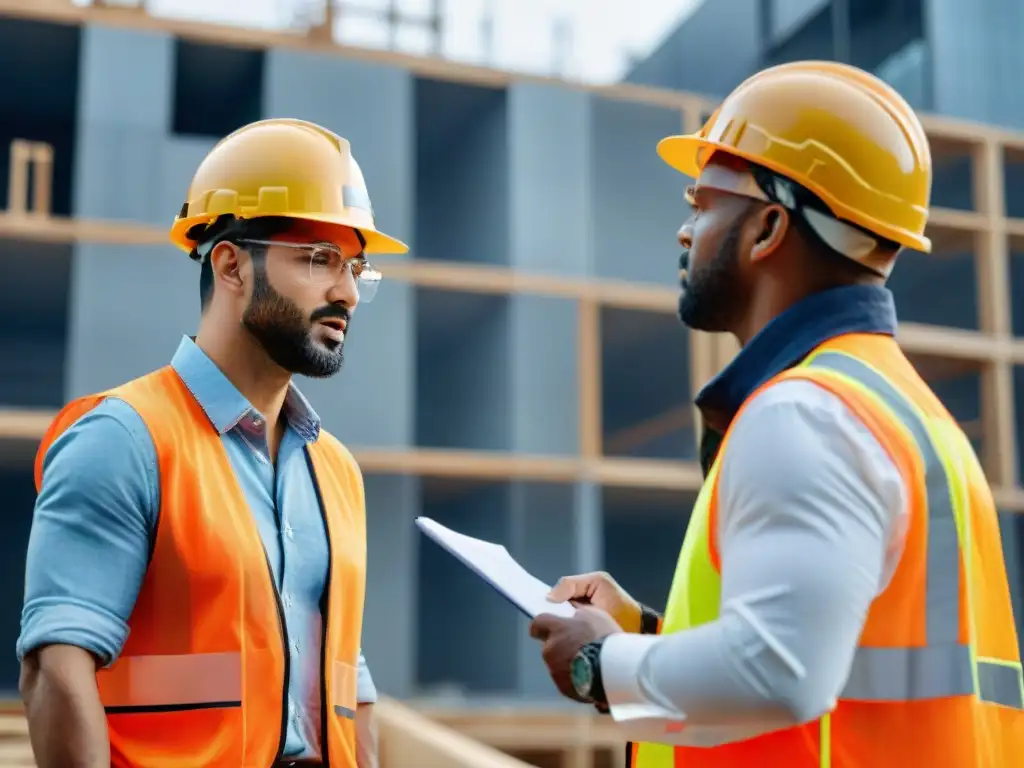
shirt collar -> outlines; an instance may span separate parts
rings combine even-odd
[[[170,364],[203,410],[218,433],[222,435],[230,431],[246,418],[255,416],[259,413],[190,336],[184,336]],[[318,415],[293,382],[286,396],[283,411],[286,421],[305,442],[315,442],[319,435],[320,421]]]
[[[898,325],[892,291],[882,286],[857,285],[840,287],[814,294],[791,307],[774,319],[749,341],[726,367],[702,388],[695,400],[707,424],[715,429],[724,431],[744,401],[759,387],[773,377],[794,366],[818,346],[832,338],[849,333],[874,333],[894,336]]]

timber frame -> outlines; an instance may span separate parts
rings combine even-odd
[[[665,313],[675,312],[676,291],[659,286],[525,273],[502,267],[410,260],[381,267],[390,279],[453,291],[490,294],[534,294],[575,300],[578,315],[579,453],[576,457],[535,456],[497,452],[420,449],[398,450],[354,449],[360,464],[367,473],[566,482],[588,481],[607,486],[695,491],[703,480],[696,463],[607,457],[601,429],[601,308],[609,307]],[[910,323],[901,324],[899,338],[907,352],[954,359],[982,371],[980,435],[985,466],[1001,510],[1024,513],[1024,490],[1018,480],[1012,367],[1024,363],[1024,339],[1014,338],[1010,310],[1010,241],[1024,241],[1024,220],[1005,217],[1004,156],[1024,154],[1024,134],[925,114],[923,120],[937,157],[952,150],[972,157],[975,211],[932,208],[929,227],[938,236],[957,236],[972,241],[978,282],[979,330],[964,330]],[[0,15],[73,25],[95,24],[161,31],[186,39],[240,47],[295,48],[399,66],[421,76],[469,84],[499,86],[521,81],[552,82],[548,79],[385,51],[360,49],[334,44],[316,32],[284,33],[153,17],[140,8],[78,7],[65,0],[0,0]],[[58,242],[152,245],[167,243],[163,229],[139,224],[58,217],[49,214],[53,152],[49,146],[28,141],[12,142],[8,210],[0,213],[0,238]],[[579,88],[610,98],[679,109],[681,131],[694,131],[716,104],[695,95],[626,84],[596,86],[558,81],[562,87]],[[722,368],[737,351],[732,337],[691,332],[691,386],[695,390]],[[0,440],[36,441],[52,416],[50,412],[0,408]],[[692,420],[693,414],[666,413],[664,420]],[[36,180],[31,201],[27,200],[29,169]]]

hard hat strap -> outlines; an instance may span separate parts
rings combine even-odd
[[[850,223],[837,219],[823,202],[802,186],[763,167],[752,164],[750,173],[759,188],[770,201],[781,205],[793,213],[798,223],[812,232],[826,246],[837,253],[861,265],[884,278],[888,278],[894,265],[895,247],[892,252],[885,252],[881,241],[877,237]]]

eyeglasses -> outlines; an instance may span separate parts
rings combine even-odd
[[[368,263],[363,255],[345,255],[337,245],[325,243],[298,243],[286,241],[274,241],[251,239],[237,239],[235,243],[265,247],[281,246],[303,252],[308,260],[309,283],[320,288],[337,284],[343,278],[345,271],[349,271],[356,282],[360,302],[367,303],[373,300],[383,275]]]

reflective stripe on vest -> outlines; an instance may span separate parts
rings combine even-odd
[[[925,597],[926,623],[926,646],[902,648],[860,647],[856,650],[849,679],[839,698],[849,701],[909,701],[976,694],[981,700],[1024,710],[1024,674],[1019,663],[979,658],[974,663],[970,646],[959,642],[960,592],[959,586],[960,550],[954,501],[954,490],[947,469],[920,413],[883,375],[862,361],[842,352],[826,351],[813,356],[805,363],[807,367],[837,375],[874,395],[906,428],[915,442],[924,466],[928,514],[927,537],[927,567]]]
[[[236,652],[170,655],[124,656],[97,678],[101,700],[107,713],[172,711],[186,709],[240,707],[242,703],[242,669],[241,654]]]
[[[242,656],[237,652],[123,656],[96,678],[100,696],[106,713],[151,712],[240,707],[242,703]],[[336,660],[333,665],[333,706],[335,714],[350,719],[355,718],[358,668]]]

